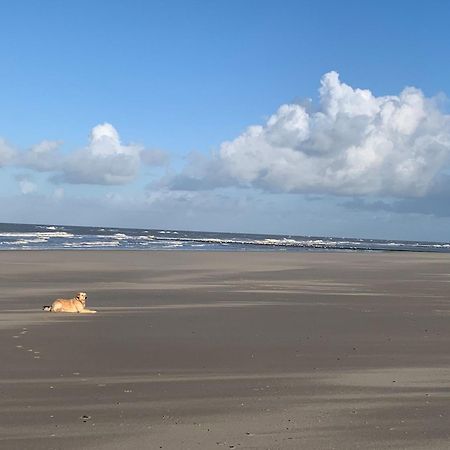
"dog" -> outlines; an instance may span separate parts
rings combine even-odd
[[[80,292],[72,299],[57,299],[53,302],[51,306],[43,306],[43,310],[57,313],[58,312],[83,313],[96,313],[96,310],[87,309],[86,306],[87,294],[84,292]]]

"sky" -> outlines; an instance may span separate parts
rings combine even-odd
[[[421,240],[450,240],[450,59],[450,3],[443,1],[250,1],[124,1],[0,0],[0,222],[36,223],[153,228]]]

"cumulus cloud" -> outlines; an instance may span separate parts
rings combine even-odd
[[[116,129],[110,123],[105,123],[96,126],[92,129],[88,146],[82,149],[69,154],[65,160],[61,169],[61,173],[54,178],[56,181],[77,184],[102,184],[106,185],[123,184],[130,182],[137,176],[140,164],[140,152],[144,149],[140,146],[136,145],[123,145]]]
[[[62,141],[45,140],[25,151],[16,151],[4,141],[0,139],[0,166],[8,164],[38,172],[48,172],[52,174],[50,180],[56,183],[85,184],[114,185],[126,184],[136,178],[142,164],[154,166],[163,166],[169,163],[169,153],[162,150],[145,149],[142,145],[132,144],[126,145],[122,143],[117,131],[110,123],[104,123],[96,126],[91,130],[88,145],[81,149],[65,153],[61,151]]]
[[[23,152],[20,156],[19,165],[38,171],[53,171],[59,169],[62,164],[62,157],[59,151],[62,141],[56,141],[44,140],[27,151]]]
[[[284,104],[262,125],[252,126],[234,140],[224,142],[217,151],[210,156],[208,163],[190,163],[183,173],[173,178],[168,184],[173,189],[203,189],[227,184],[249,187],[258,187],[272,191],[326,193],[341,195],[387,195],[399,197],[423,196],[430,189],[439,173],[448,163],[450,152],[450,117],[441,112],[435,100],[426,97],[419,89],[407,87],[398,95],[376,97],[370,90],[354,88],[340,81],[339,76],[335,71],[324,75],[321,82],[319,103],[315,109],[301,104]]]
[[[15,148],[14,150],[4,139],[0,138],[0,167],[1,167],[11,162],[14,158],[16,154]]]
[[[193,151],[187,157],[187,165],[183,171],[174,176],[169,174],[160,179],[158,183],[152,183],[147,187],[152,188],[169,188],[175,191],[187,191],[208,190],[212,188],[225,187],[235,184],[225,169],[223,163],[217,155],[210,156],[199,152]]]

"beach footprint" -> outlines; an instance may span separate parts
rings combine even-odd
[[[32,348],[28,348],[24,345],[18,344],[19,345],[15,345],[15,348],[19,350],[26,351],[32,355],[34,359],[39,359],[41,358],[40,351],[37,351]],[[11,337],[14,339],[19,339],[23,337],[29,332],[28,328],[24,327],[14,335]]]

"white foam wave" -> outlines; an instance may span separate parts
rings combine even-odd
[[[9,231],[0,232],[0,248],[5,249],[19,248],[36,249],[54,248],[81,249],[107,248],[150,249],[166,249],[185,248],[200,249],[204,247],[214,250],[229,246],[238,250],[265,248],[284,250],[289,248],[320,249],[360,250],[403,250],[448,252],[450,248],[450,242],[412,242],[368,240],[358,238],[352,239],[340,237],[288,236],[241,235],[183,232],[165,230],[155,231],[149,230],[99,229],[104,231],[100,234],[81,233],[77,230],[72,233],[70,228],[57,226],[36,226],[37,231],[20,232],[13,229]]]
[[[35,239],[20,239],[15,241],[7,242],[14,245],[26,245],[32,243],[44,243],[48,242],[48,238],[37,238]]]
[[[132,237],[122,233],[117,233],[113,235],[112,238],[120,240],[128,239]]]
[[[119,240],[152,240],[156,237],[152,235],[139,235],[135,236],[129,235],[122,233],[115,233],[114,235],[110,236],[100,235],[96,235],[97,238],[107,237]]]
[[[181,243],[172,243],[174,244],[169,244],[164,246],[163,248],[176,248],[183,247],[183,244]]]
[[[170,241],[197,242],[214,244],[225,245],[235,244],[242,245],[253,245],[276,246],[289,247],[287,246],[298,247],[335,247],[340,243],[334,241],[321,239],[303,240],[299,240],[284,238],[277,239],[273,238],[268,238],[261,240],[247,240],[229,239],[211,238],[207,237],[203,238],[182,238],[178,237],[174,238],[170,237],[163,237],[165,238],[156,237],[155,239],[159,240]]]
[[[23,238],[48,238],[46,239],[53,238],[70,238],[74,237],[74,234],[66,232],[61,231],[57,232],[4,232],[0,232],[0,237]]]
[[[83,241],[81,242],[69,242],[63,243],[63,246],[67,248],[79,248],[96,247],[94,248],[101,247],[115,247],[120,246],[120,242],[116,241]]]

